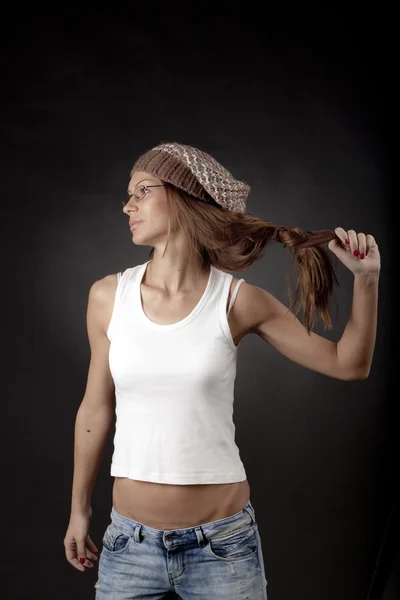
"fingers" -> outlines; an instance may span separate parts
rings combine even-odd
[[[357,234],[358,242],[358,254],[360,258],[361,259],[365,259],[364,258],[366,254],[366,237],[364,233],[359,233]]]
[[[64,541],[65,548],[65,552],[67,560],[72,566],[78,570],[83,572],[85,571],[85,567],[80,563],[77,557],[76,547],[75,543],[65,543]]]
[[[100,552],[99,551],[97,547],[91,538],[89,534],[87,537],[87,542],[86,540],[87,545],[90,549],[92,552],[96,553]],[[97,558],[97,556],[94,557]],[[92,554],[91,552],[89,553]]]
[[[94,565],[92,561],[96,561],[98,560],[98,556],[92,552],[87,548],[86,547],[85,553],[79,556],[79,559],[81,563],[82,564],[86,567],[92,568]],[[81,561],[81,557],[86,559],[85,560],[84,562]]]
[[[367,256],[369,252],[372,248],[372,247],[377,245],[376,242],[375,238],[370,234],[367,234],[366,239],[366,254]]]
[[[78,552],[77,559],[82,567],[94,568],[93,561],[97,561],[98,557],[88,548],[84,545],[82,546],[78,544]],[[93,547],[94,545],[92,541]]]
[[[85,554],[80,555],[83,557],[86,556],[86,560],[83,564],[85,565],[83,566],[93,567],[94,565],[92,561],[97,561],[98,557],[95,553],[97,552],[98,554],[98,550],[96,546],[88,534],[86,541],[86,543]]]
[[[75,568],[80,571],[85,572],[85,567],[90,568],[94,567],[93,561],[98,561],[98,556],[91,550],[85,546],[85,542],[72,542],[68,543],[64,543],[66,557],[69,563]],[[89,536],[87,542],[94,551],[98,552],[97,548]]]
[[[81,563],[85,565],[83,566],[93,567],[94,565],[92,561],[98,561],[98,556],[92,552],[87,548],[86,548],[86,561],[83,563]],[[84,556],[85,556],[85,555],[81,555]]]
[[[357,233],[353,230],[348,230],[347,235],[347,237],[350,243],[349,244],[349,248],[354,256],[359,256],[358,244],[358,240]]]
[[[347,238],[347,231],[340,227],[338,227],[334,229],[335,233],[338,236],[344,245],[345,242],[345,238]]]
[[[365,235],[363,232],[357,234],[356,231],[351,229],[347,231],[340,227],[335,229],[336,234],[340,239],[344,247],[351,252],[354,256],[359,257],[362,261],[367,256],[372,247],[376,245],[375,238],[370,234]]]
[[[86,563],[86,545],[84,539],[83,541],[77,540],[77,560],[83,565],[87,564]]]

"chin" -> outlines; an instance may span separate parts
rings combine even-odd
[[[132,238],[132,242],[136,245],[140,245],[138,246],[145,245],[154,245],[151,240],[149,240],[141,236],[139,236],[135,233],[137,232],[133,232]]]

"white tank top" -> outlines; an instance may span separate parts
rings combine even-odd
[[[166,325],[156,324],[147,317],[142,307],[140,285],[149,259],[145,264],[127,268],[119,278],[112,315],[107,333],[110,342],[109,363],[115,386],[116,408],[116,425],[111,470],[112,476],[169,484],[206,484],[240,482],[247,478],[235,439],[235,426],[233,422],[234,385],[236,374],[237,350],[228,325],[226,308],[232,275],[212,266],[207,286],[199,302],[187,317],[175,323]],[[243,279],[239,279],[231,298],[228,314],[233,304]]]

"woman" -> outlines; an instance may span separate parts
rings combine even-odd
[[[80,572],[93,566],[98,550],[90,536],[91,494],[115,411],[117,416],[111,472],[115,479],[110,523],[104,533],[95,598],[133,599],[170,597],[220,599],[247,597],[265,600],[267,584],[258,529],[245,470],[234,440],[232,413],[237,347],[245,334],[256,333],[286,357],[310,369],[341,380],[365,379],[369,375],[375,343],[380,255],[373,236],[341,229],[314,232],[274,225],[245,211],[249,185],[236,179],[211,156],[195,148],[174,143],[159,145],[138,158],[131,172],[128,202],[123,204],[134,244],[152,246],[151,260],[95,282],[90,289],[87,318],[91,357],[86,390],[76,418],[74,472],[70,521],[64,541],[67,560]],[[268,292],[233,277],[228,271],[243,269],[261,257],[262,251],[272,239],[283,243],[291,252],[297,268],[298,286],[289,310]],[[311,331],[318,312],[326,328],[331,327],[328,304],[335,276],[326,251],[319,246],[323,242],[354,274],[353,308],[341,340],[336,344]],[[299,299],[304,314],[303,325],[291,311]]]

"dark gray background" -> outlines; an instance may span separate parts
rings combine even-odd
[[[89,358],[86,324],[88,289],[95,280],[147,260],[150,247],[134,247],[121,208],[132,164],[139,154],[162,141],[174,141],[199,147],[215,156],[236,176],[252,184],[247,210],[280,224],[312,229],[349,228],[376,236],[382,256],[377,343],[371,373],[366,381],[343,383],[293,364],[255,336],[246,336],[239,350],[235,406],[236,439],[248,476],[262,540],[270,600],[360,600],[379,596],[384,584],[379,552],[387,568],[396,549],[388,548],[385,530],[394,497],[398,408],[390,391],[394,318],[392,311],[394,212],[390,141],[393,73],[391,15],[325,9],[324,13],[282,10],[280,14],[243,4],[225,7],[204,3],[173,10],[173,6],[120,10],[117,15],[98,5],[85,15],[80,8],[16,9],[2,22],[2,161],[4,244],[11,263],[4,274],[3,353],[6,416],[5,434],[2,584],[8,598],[94,598],[95,571],[77,572],[65,560],[63,542],[69,516],[73,461],[73,422],[85,388]],[[266,289],[286,304],[285,277],[291,268],[290,253],[279,244],[271,244],[259,262],[235,275]],[[94,491],[91,535],[99,549],[111,507],[111,438]],[[316,332],[338,342],[351,309],[353,275],[332,255],[340,284],[332,306],[333,330],[326,332],[318,325]]]

